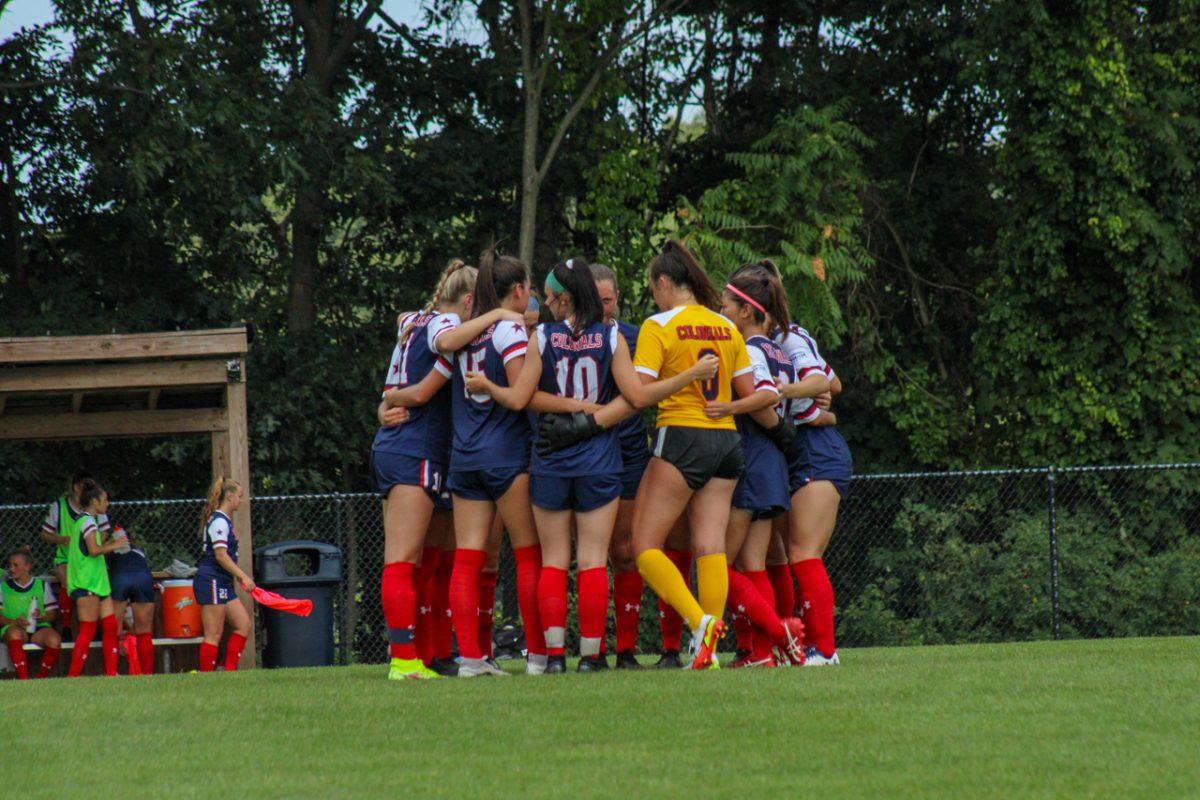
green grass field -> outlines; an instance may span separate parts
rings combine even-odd
[[[777,797],[787,795],[902,797],[1179,797],[1200,795],[1200,638],[1176,638],[844,651],[841,668],[583,675],[387,683],[382,666],[0,684],[0,759],[7,797],[293,798],[298,797]]]

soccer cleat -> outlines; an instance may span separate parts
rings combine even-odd
[[[808,647],[805,652],[804,666],[835,666],[840,665],[840,660],[836,652],[829,656],[825,656],[815,647]]]
[[[641,670],[645,668],[638,662],[633,650],[619,652],[616,657],[615,668],[619,670]]]
[[[452,658],[435,658],[431,663],[429,668],[438,674],[443,677],[456,677],[458,673],[458,662]]]
[[[804,625],[798,617],[789,617],[781,620],[785,635],[777,644],[781,656],[780,663],[785,664],[804,665],[806,658],[806,650],[803,644]]]
[[[702,617],[699,627],[694,631],[690,651],[692,655],[690,669],[694,670],[713,669],[720,669],[719,661],[715,656],[717,645],[725,633],[726,627],[721,619],[706,614]]]
[[[565,656],[559,655],[553,655],[547,657],[547,664],[545,668],[545,674],[562,674],[567,671],[566,666]]]
[[[547,655],[528,654],[525,675],[541,675],[545,674],[547,667]]]
[[[457,675],[460,677],[506,676],[507,674],[494,663],[484,659],[475,659],[463,658],[460,663]]]
[[[655,669],[680,669],[683,667],[679,652],[675,650],[664,650],[657,662],[653,665]]]
[[[742,666],[745,668],[772,668],[778,666],[778,663],[773,655],[769,655],[764,658],[759,660],[753,660],[748,657]]]
[[[428,668],[418,659],[404,659],[392,658],[390,664],[388,680],[425,680],[442,678],[439,674]]]
[[[605,671],[609,669],[607,661],[604,656],[597,655],[581,657],[577,665],[577,672],[582,673]]]
[[[748,666],[751,660],[749,651],[737,651],[735,660],[727,666],[732,669],[742,668]]]

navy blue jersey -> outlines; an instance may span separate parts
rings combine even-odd
[[[198,575],[228,580],[232,580],[232,575],[217,562],[215,552],[216,546],[224,546],[227,550],[228,555],[236,564],[238,557],[238,539],[234,531],[231,519],[221,511],[215,511],[209,519],[205,528],[203,551],[198,567]]]
[[[426,404],[409,408],[409,420],[400,425],[379,428],[371,448],[378,452],[400,453],[411,457],[446,462],[448,458],[451,438],[450,423],[451,389],[447,384]],[[420,383],[433,369],[449,379],[452,374],[451,362],[436,350],[436,340],[441,334],[458,326],[461,322],[456,314],[429,314],[421,313],[401,318],[401,330],[412,324],[403,343],[395,346],[383,392],[396,388],[403,388]]]
[[[537,325],[536,341],[542,360],[542,371],[538,388],[551,394],[603,405],[614,399],[618,393],[611,371],[613,354],[617,347],[619,331],[615,325],[597,322],[575,335],[565,321]],[[622,462],[618,429],[614,427],[584,441],[545,456],[534,454],[530,473],[566,477],[577,477],[600,474],[616,474],[622,470]]]
[[[480,372],[498,386],[509,386],[505,366],[508,362],[525,355],[529,338],[521,322],[505,321],[492,326],[457,354],[457,367],[454,371],[452,395],[453,444],[451,459],[451,471],[464,471],[508,467],[524,467],[528,465],[531,433],[529,419],[525,412],[514,412],[497,403],[487,394],[471,395],[466,392],[465,375]]]
[[[790,359],[779,346],[765,336],[753,335],[746,340],[747,351],[752,367],[752,372],[755,382],[755,391],[766,390],[778,393],[778,383],[792,383],[795,378],[795,370]],[[762,428],[747,415],[737,415],[736,420],[737,428],[742,437],[743,449],[749,461],[758,448],[766,447],[777,450]],[[776,412],[782,415],[783,407],[781,402],[776,407]]]
[[[110,575],[117,573],[137,573],[150,572],[144,551],[133,546],[129,551],[123,553],[117,552],[111,552],[106,555],[106,564]],[[113,536],[118,536],[125,531],[119,524],[112,523]]]
[[[631,417],[622,422],[617,428],[622,453],[632,455],[639,454],[639,450],[648,452],[647,430],[643,413],[639,411]],[[640,327],[618,320],[616,324],[619,332],[626,342],[629,349],[631,360],[635,353]]]

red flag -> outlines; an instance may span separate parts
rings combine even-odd
[[[251,595],[259,603],[270,608],[306,617],[311,613],[313,606],[312,601],[307,599],[296,599],[286,598],[276,593],[256,586]]]

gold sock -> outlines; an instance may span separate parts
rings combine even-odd
[[[704,612],[692,593],[678,570],[668,557],[659,549],[650,549],[638,555],[636,561],[639,572],[659,597],[673,607],[687,623],[690,630],[695,630],[699,625]]]
[[[704,612],[718,619],[723,618],[728,591],[728,568],[725,554],[719,553],[698,557],[696,561],[699,603]]]

